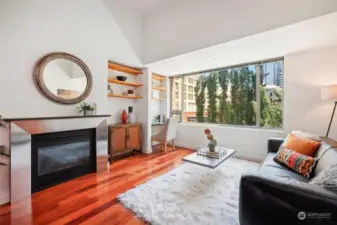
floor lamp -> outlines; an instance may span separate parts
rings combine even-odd
[[[321,96],[322,100],[334,100],[334,106],[333,110],[329,124],[328,129],[326,135],[326,137],[328,137],[330,129],[332,123],[336,108],[337,102],[337,85],[329,85],[331,86],[326,86],[322,87],[321,92]]]

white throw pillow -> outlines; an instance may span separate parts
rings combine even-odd
[[[330,190],[337,193],[337,164],[334,165],[325,170],[320,173],[309,182],[312,184],[318,185],[322,187]]]
[[[307,139],[318,142],[322,141],[321,140],[321,139],[318,135],[305,132],[304,132],[300,130],[295,130],[290,133],[292,134],[298,137],[298,138]]]

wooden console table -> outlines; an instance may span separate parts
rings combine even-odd
[[[139,123],[135,123],[133,124],[123,124],[109,125],[109,148],[110,162],[133,155],[135,151],[141,151],[142,141],[142,125]]]

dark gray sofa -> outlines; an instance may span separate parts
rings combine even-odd
[[[333,192],[310,183],[310,178],[309,180],[302,176],[274,161],[273,158],[278,150],[284,139],[276,138],[271,138],[268,142],[268,153],[259,171],[246,173],[242,175],[240,185],[239,216],[241,225],[298,225],[302,224],[315,225],[324,225],[337,224],[337,194]],[[320,159],[314,172],[314,177],[330,165],[337,163],[337,149],[333,147],[333,142],[328,140],[324,140],[316,154]],[[301,221],[298,217],[298,212],[305,212],[307,217]],[[311,213],[331,213],[331,215],[327,214],[316,215]],[[317,217],[331,217],[329,219]]]

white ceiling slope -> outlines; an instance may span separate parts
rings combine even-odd
[[[108,11],[118,25],[123,34],[123,35],[130,45],[134,52],[137,56],[139,60],[142,60],[142,49],[143,27],[143,20],[144,6],[138,3],[138,5],[134,5],[134,7],[130,7],[130,5],[125,3],[127,1],[119,0],[103,0],[103,2]],[[152,0],[150,1],[156,1]],[[146,0],[149,1],[151,0]],[[141,1],[136,1],[139,2]]]
[[[284,26],[337,11],[337,0],[234,0],[166,0],[145,0],[143,6],[140,0],[120,0],[127,4],[131,5],[136,3],[135,8],[143,12],[144,17],[143,42],[143,63],[147,64],[196,50],[215,45]]]
[[[231,41],[218,45],[188,53],[167,59],[153,63],[147,65],[151,70],[164,75],[175,75],[195,72],[222,67],[234,65],[277,57],[284,56],[295,53],[323,47],[337,45],[337,31],[336,27],[337,21],[337,12],[333,13],[272,30]]]

